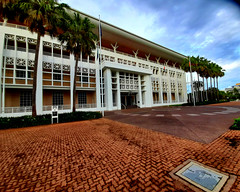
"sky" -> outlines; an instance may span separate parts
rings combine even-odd
[[[73,8],[97,18],[101,15],[101,20],[121,28],[149,40],[171,49],[187,56],[202,56],[216,63],[226,70],[224,77],[219,80],[219,89],[224,91],[224,88],[230,87],[240,82],[240,6],[237,1],[225,0],[138,0],[61,0],[60,3],[66,3]]]

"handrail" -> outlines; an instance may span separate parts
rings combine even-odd
[[[124,108],[125,110],[127,108],[126,105],[125,106],[122,102],[121,104]]]
[[[5,107],[4,109],[4,113],[18,113],[31,112],[32,110],[32,106],[28,106],[24,107]]]

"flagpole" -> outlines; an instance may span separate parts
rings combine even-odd
[[[102,63],[101,48],[101,35],[102,37],[101,27],[100,14],[99,17],[99,58],[100,74],[100,90],[101,100],[100,98],[101,102],[101,109],[102,115],[104,118],[104,108],[103,93],[103,78]]]
[[[192,75],[192,71],[190,58],[189,56],[189,60],[190,74],[191,83],[192,97],[194,105],[195,107],[195,94],[193,88]]]

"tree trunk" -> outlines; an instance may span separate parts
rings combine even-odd
[[[36,96],[37,80],[38,64],[39,53],[40,43],[41,36],[39,32],[37,35],[37,41],[35,53],[34,67],[33,76],[33,82],[32,97],[32,116],[35,117],[37,115],[36,110]]]
[[[214,88],[214,93],[213,91],[214,95],[214,101],[216,101],[217,97],[217,93],[216,86],[215,82],[216,78],[213,78]]]
[[[205,101],[204,96],[205,89],[204,85],[205,87],[204,81],[204,77],[202,77],[203,83],[203,88],[202,95],[203,103]]]
[[[199,84],[200,83],[199,80],[199,74],[197,73],[198,82],[197,83],[197,94],[198,92],[197,97],[198,102],[200,102],[200,97]]]
[[[218,83],[218,77],[216,77],[217,89],[217,100],[219,103],[219,96]]]
[[[212,78],[210,76],[210,86],[211,90],[210,93],[211,97],[210,100],[213,100],[212,85]]]
[[[208,102],[208,78],[206,78],[207,88],[206,94],[207,100]]]
[[[73,84],[73,112],[76,112],[76,84],[77,72],[78,66],[79,54],[76,54],[75,57],[76,60],[75,65],[74,77]]]

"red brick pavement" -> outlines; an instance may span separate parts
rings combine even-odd
[[[5,130],[0,130],[0,191],[192,191],[174,180],[169,176],[169,172],[189,158],[218,169],[222,171],[236,175],[237,179],[230,191],[240,191],[240,131],[229,131],[224,134],[213,142],[209,144],[203,144],[161,133],[109,120],[104,118],[97,120],[87,121],[35,127],[19,129]]]

